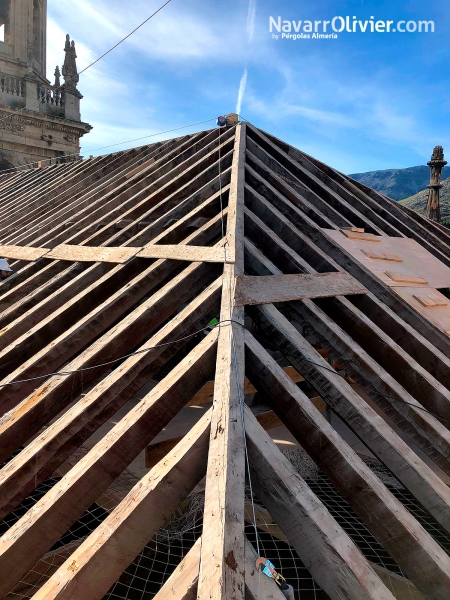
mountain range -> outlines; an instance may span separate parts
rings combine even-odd
[[[355,179],[395,200],[402,200],[410,197],[425,189],[429,183],[430,179],[430,170],[428,166],[416,166],[402,169],[391,169],[352,174],[349,176]],[[442,172],[442,181],[450,177],[450,166],[445,166]]]

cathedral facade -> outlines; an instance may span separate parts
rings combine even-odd
[[[70,160],[80,152],[80,138],[91,130],[91,126],[81,121],[80,104],[82,96],[77,87],[79,77],[77,73],[75,44],[67,34],[65,42],[61,40],[61,54],[64,59],[62,71],[56,66],[53,84],[46,78],[46,46],[47,0],[0,0],[0,26],[3,32],[3,39],[0,43],[0,170],[43,161],[43,165]]]

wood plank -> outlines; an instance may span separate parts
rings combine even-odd
[[[238,567],[245,561],[244,543],[245,461],[240,406],[244,398],[244,346],[241,327],[244,323],[244,310],[234,306],[234,289],[236,276],[244,273],[244,219],[243,215],[245,166],[246,125],[240,122],[236,127],[236,131],[228,208],[227,235],[228,246],[236,250],[236,264],[224,264],[221,314],[220,320],[231,320],[227,325],[221,326],[219,333],[210,444],[205,492],[205,504],[199,581],[197,594],[198,600],[209,600],[213,597],[218,600],[244,600],[244,570]]]
[[[361,252],[369,258],[379,260],[383,260],[395,262],[401,262],[404,260],[394,253],[373,251],[369,249],[361,248]]]
[[[366,445],[373,453],[417,499],[440,524],[446,531],[450,533],[450,488],[417,455],[397,434],[361,397],[339,374],[333,373],[328,362],[322,358],[289,321],[272,305],[254,308],[249,314],[258,323],[265,335],[280,347],[295,367],[305,375],[307,380],[318,392],[325,401]]]
[[[179,564],[166,582],[156,595],[153,600],[195,600],[197,593],[197,587],[199,571],[200,553],[202,539],[200,536],[193,546]]]
[[[354,600],[394,599],[392,595],[376,575],[362,554],[297,472],[289,461],[257,423],[252,414],[246,406],[245,411],[245,423],[248,440],[252,479],[257,496],[261,499],[319,586],[332,598],[346,598]]]
[[[26,246],[0,245],[0,256],[4,258],[28,261],[35,261],[41,258],[49,252],[49,248],[37,248]]]
[[[217,331],[213,331],[203,340],[146,396],[101,440],[59,481],[39,500],[27,514],[8,530],[0,540],[0,595],[8,593],[23,576],[109,486],[122,471],[129,465],[207,380],[211,378],[216,353]]]
[[[210,426],[211,408],[163,461],[157,465],[136,484],[126,497],[113,511],[87,538],[80,546],[34,596],[34,600],[42,600],[50,598],[57,600],[80,600],[102,598],[116,580],[157,532],[162,527],[166,524],[171,515],[203,477],[206,471]]]
[[[428,284],[428,281],[424,278],[409,274],[398,273],[394,272],[386,271],[386,275],[395,282],[398,283],[424,284]]]
[[[361,232],[355,232],[350,229],[340,229],[342,234],[349,239],[363,240],[369,242],[381,242],[381,236],[376,236],[372,234]]]
[[[126,262],[136,255],[142,248],[118,247],[98,247],[74,245],[60,244],[51,250],[45,257],[49,259],[82,262],[109,262],[122,264]]]
[[[289,379],[275,362],[249,332],[245,331],[247,373],[257,389],[265,396],[290,431],[317,464],[330,479],[344,499],[350,504],[372,534],[386,549],[420,591],[428,598],[443,600],[447,597],[450,584],[450,558],[409,512],[387,489],[358,456],[342,439],[302,392]],[[268,507],[270,512],[280,525],[277,515]]]
[[[366,293],[367,289],[351,276],[345,273],[334,272],[326,273],[291,275],[255,276],[238,276],[236,284],[236,305],[240,306],[297,300],[304,298],[316,298],[332,296],[359,294]]]
[[[390,271],[382,261],[374,260],[363,251],[374,252],[373,244],[359,239],[348,239],[335,230],[325,229],[322,231],[337,244],[348,252],[358,263],[363,265],[375,276],[385,284],[391,286],[395,284],[410,285],[415,282],[416,277],[430,282],[430,288],[450,287],[450,268],[415,240],[402,237],[394,237],[384,236],[380,237],[380,242],[377,246],[375,252],[386,255],[393,254],[402,260],[396,260],[395,270],[392,271],[393,279],[385,271]],[[406,276],[415,277],[412,281]],[[405,279],[400,278],[403,274]]]
[[[234,254],[233,249],[219,246],[211,247],[207,247],[183,245],[162,245],[152,244],[144,247],[136,256],[140,258],[162,258],[194,262],[206,262],[229,263],[234,263]]]

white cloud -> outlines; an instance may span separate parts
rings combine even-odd
[[[236,113],[239,114],[241,113],[242,104],[245,93],[247,81],[247,69],[244,69],[244,71],[240,81],[240,85],[239,88],[237,101],[236,106]]]
[[[247,20],[247,31],[249,44],[253,41],[255,28],[256,12],[257,4],[257,0],[249,0]]]

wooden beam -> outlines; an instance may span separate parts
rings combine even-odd
[[[351,448],[342,439],[302,392],[289,379],[278,365],[251,335],[245,330],[247,373],[257,389],[265,396],[287,427],[317,464],[330,479],[344,499],[350,504],[377,540],[383,545],[421,592],[434,600],[443,600],[447,597],[450,584],[450,558],[401,503],[394,497]]]
[[[287,306],[280,305],[280,309],[297,319],[299,323],[313,327],[313,334],[318,342],[327,349],[336,360],[343,361],[346,371],[364,387],[369,381],[374,389],[369,395],[380,408],[435,462],[450,475],[450,434],[447,428],[425,410],[419,402],[413,397],[351,337],[332,320],[340,310],[340,303],[334,303],[333,311],[328,315],[311,300],[304,301],[291,303]],[[405,334],[412,334],[409,326],[399,319],[393,313],[370,293],[359,297],[371,310],[368,316],[375,320],[378,326],[389,332],[399,342],[404,343]],[[430,344],[421,338],[414,344],[415,338],[407,337],[406,342],[410,352],[422,350],[421,355],[423,366],[437,375],[442,383],[446,383],[446,372],[443,368],[446,358]],[[252,244],[246,241],[246,262],[256,274],[264,275],[268,273],[279,274],[279,269],[272,263]],[[368,338],[373,334],[368,329],[361,337]],[[357,322],[355,330],[359,330],[360,326]],[[356,313],[353,318],[359,321]],[[416,348],[420,340],[422,345]]]
[[[9,258],[17,258],[23,260],[36,260],[44,256],[49,259],[79,262],[106,262],[123,264],[135,256],[142,258],[179,260],[193,262],[207,262],[234,263],[234,254],[233,249],[220,247],[209,247],[182,245],[148,245],[144,247],[106,247],[100,246],[96,247],[80,245],[70,245],[62,244],[51,250],[44,248],[32,248],[13,246],[0,246],[0,255]]]
[[[82,291],[41,323],[37,324],[30,332],[23,334],[19,341],[14,342],[0,354],[4,362],[12,361],[7,368],[8,376],[1,381],[2,384],[19,379],[21,380],[56,371],[97,336],[102,333],[125,312],[129,311],[145,295],[149,293],[177,269],[177,264],[163,259],[152,264],[146,270],[139,270],[132,280],[125,284],[122,282],[118,290],[111,295],[104,289],[98,290],[96,283]],[[2,403],[0,410],[2,414],[16,404],[35,388],[35,381],[2,388]],[[187,271],[194,269],[199,275],[195,278],[199,287],[206,284],[205,276],[208,272],[212,277],[217,268],[214,264],[200,263],[187,266]],[[220,232],[220,214],[201,230],[193,233],[189,238],[200,239],[208,238]],[[83,299],[93,297],[97,300],[93,309],[88,314],[83,306]],[[142,310],[143,304],[122,320],[122,325],[134,320],[134,316]],[[180,290],[187,301],[194,291],[182,286]],[[114,267],[119,277],[122,269],[134,265],[132,261],[126,265]],[[146,333],[145,329],[137,330],[136,335],[142,340]],[[55,331],[59,326],[63,332],[55,339]],[[179,302],[179,306],[185,301],[171,297],[171,302]],[[102,280],[103,285],[108,285],[109,279],[106,275]],[[154,315],[158,320],[163,314],[159,312]],[[167,313],[160,322],[164,321],[171,313]],[[98,303],[98,293],[103,301]],[[179,280],[180,273],[173,281]],[[0,363],[0,374],[3,369]],[[138,341],[132,338],[131,342]],[[47,342],[47,346],[41,347]]]
[[[126,497],[102,523],[95,529],[58,570],[39,590],[34,596],[34,600],[42,600],[50,598],[57,600],[80,600],[102,598],[111,586],[162,526],[166,524],[170,516],[198,483],[206,472],[210,426],[210,412],[209,410],[162,462],[157,465],[136,484]]]
[[[131,397],[170,359],[183,347],[188,340],[178,343],[171,343],[198,330],[199,325],[207,323],[213,314],[219,310],[220,302],[221,280],[218,280],[198,296],[169,322],[141,346],[140,350],[149,350],[130,357],[97,384],[59,418],[47,427],[44,435],[39,435],[27,445],[27,451],[19,453],[8,462],[8,468],[0,471],[0,520],[8,514],[80,446],[84,440],[109,418]],[[10,452],[23,439],[28,439],[35,428],[34,420],[40,422],[42,413],[47,414],[47,424],[51,415],[57,413],[65,403],[61,399],[64,393],[61,377],[55,377],[48,382],[37,402],[31,406],[24,404],[19,411],[13,411],[3,432],[0,428],[0,446]],[[66,395],[65,401],[70,401],[70,395]]]
[[[197,593],[197,587],[199,571],[200,553],[202,539],[200,536],[193,546],[179,564],[166,582],[156,595],[153,600],[195,600]]]
[[[218,344],[210,446],[205,492],[205,504],[199,581],[197,600],[209,600],[213,597],[218,600],[244,600],[244,517],[245,487],[245,466],[240,404],[244,398],[244,346],[241,326],[244,322],[244,310],[234,306],[234,289],[236,276],[244,273],[244,221],[243,217],[245,162],[246,124],[238,123],[236,131],[228,209],[227,234],[228,246],[236,250],[235,264],[224,264],[221,320],[231,320],[220,328]]]
[[[219,246],[212,247],[208,247],[181,245],[147,245],[136,256],[140,258],[165,258],[174,260],[178,260],[194,262],[207,262],[230,263],[234,263],[234,254],[233,249]]]
[[[213,331],[205,338],[146,396],[103,438],[59,481],[33,507],[27,514],[8,530],[0,540],[0,595],[8,593],[21,578],[107,488],[115,479],[176,414],[206,381],[211,378],[216,350],[218,331]]]
[[[346,273],[325,273],[293,275],[254,276],[238,276],[236,284],[236,305],[239,306],[291,301],[306,298],[316,298],[343,295],[361,294],[366,293],[367,289],[351,276]]]
[[[252,480],[257,495],[267,508],[319,586],[333,599],[345,598],[350,600],[392,600],[393,596],[376,575],[362,554],[290,463],[256,421],[250,410],[245,407],[245,422],[250,460]]]
[[[109,262],[122,264],[126,262],[136,255],[140,250],[140,248],[120,247],[115,248],[107,247],[94,247],[74,245],[61,244],[50,251],[45,257],[49,259],[82,262]]]
[[[27,246],[0,245],[0,257],[18,260],[31,261],[35,261],[42,257],[49,252],[49,248],[35,248]]]
[[[323,359],[286,318],[272,305],[254,308],[250,314],[266,334],[281,350],[298,370],[302,372],[326,402],[367,446],[391,471],[441,525],[446,531],[450,533],[450,489],[417,455],[397,434],[362,398],[339,374],[333,373],[329,363]]]

